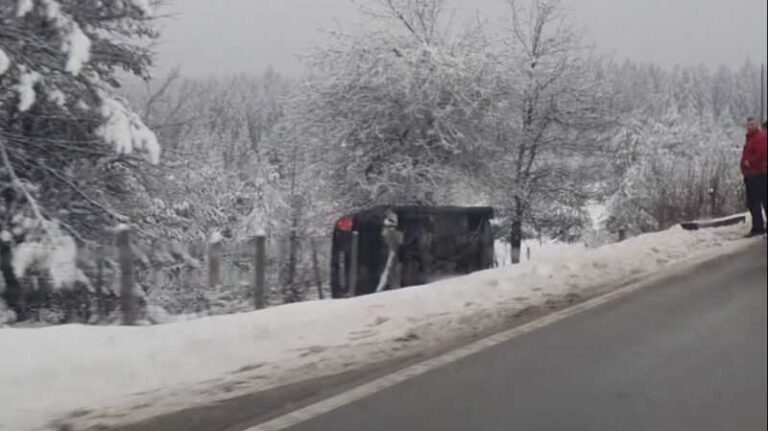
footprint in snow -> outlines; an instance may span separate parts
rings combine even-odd
[[[299,354],[299,357],[303,358],[312,355],[318,354],[323,352],[327,350],[328,348],[329,347],[319,346],[314,346],[304,349],[300,349],[305,351]]]
[[[374,327],[379,326],[389,321],[390,319],[389,317],[381,316],[380,316],[376,318],[375,321],[368,325]]]
[[[356,341],[372,337],[378,334],[376,333],[378,332],[370,331],[359,331],[355,332],[352,332],[348,338],[349,341]]]
[[[261,368],[265,365],[267,364],[263,363],[256,363],[254,364],[250,364],[246,365],[235,371],[231,374],[238,374],[252,371]]]

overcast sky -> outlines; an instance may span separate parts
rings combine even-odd
[[[174,15],[163,21],[164,34],[159,49],[158,64],[161,70],[179,64],[184,75],[201,76],[263,71],[270,64],[278,71],[292,75],[300,74],[303,67],[296,57],[322,40],[321,29],[334,27],[337,23],[346,28],[360,24],[362,20],[352,0],[173,0],[167,11]],[[663,65],[703,63],[713,66],[723,63],[738,66],[749,56],[755,62],[766,61],[766,0],[564,0],[576,24],[584,28],[588,37],[602,51],[614,54],[615,58],[658,63]],[[504,0],[455,0],[461,18],[477,13],[495,22],[504,7]]]

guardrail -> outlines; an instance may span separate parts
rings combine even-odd
[[[691,221],[681,223],[681,227],[686,230],[696,230],[706,228],[710,228],[728,226],[746,222],[746,214],[740,214],[716,219],[705,220]]]

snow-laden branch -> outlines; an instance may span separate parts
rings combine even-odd
[[[136,113],[126,108],[123,102],[112,96],[101,93],[101,114],[104,119],[103,124],[96,130],[96,134],[102,138],[108,143],[114,145],[117,154],[130,154],[137,150],[146,153],[149,161],[154,164],[159,163],[161,149],[156,136],[141,120]]]

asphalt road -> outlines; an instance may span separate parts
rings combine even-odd
[[[415,378],[296,426],[290,431],[376,431],[587,430],[632,431],[636,430],[759,431],[766,430],[766,240],[757,240],[746,252],[718,260],[687,274],[641,290],[610,303],[563,320]]]

